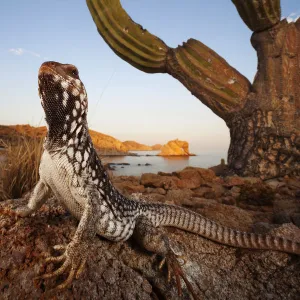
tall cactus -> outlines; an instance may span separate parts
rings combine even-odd
[[[116,54],[139,70],[150,73],[167,73],[177,79],[201,101],[225,121],[230,130],[231,142],[228,154],[228,161],[230,169],[241,175],[254,175],[267,178],[288,174],[300,174],[300,86],[299,82],[300,66],[300,19],[295,23],[289,23],[285,20],[281,21],[280,0],[232,0],[244,22],[253,32],[251,41],[258,54],[258,70],[253,84],[211,49],[197,40],[191,39],[176,48],[170,48],[161,40],[147,31],[133,21],[122,7],[119,0],[87,0],[87,4],[100,34]]]

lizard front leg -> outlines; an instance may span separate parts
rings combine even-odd
[[[16,214],[21,217],[25,217],[29,215],[40,208],[47,199],[49,196],[50,192],[50,188],[40,179],[36,185],[31,196],[27,205],[17,208],[15,211]]]
[[[58,256],[53,256],[46,258],[46,263],[63,263],[58,269],[50,273],[47,273],[41,276],[41,278],[46,279],[56,277],[68,271],[69,271],[68,278],[61,284],[56,287],[57,291],[66,288],[73,281],[74,277],[78,278],[83,269],[87,259],[89,246],[94,236],[96,235],[94,214],[96,209],[94,204],[96,200],[95,196],[93,192],[89,192],[86,198],[86,203],[78,226],[75,234],[71,242],[67,246],[63,245],[58,245],[54,246],[54,249],[60,251],[64,251],[62,255]]]
[[[168,281],[170,281],[172,273],[175,277],[179,296],[182,294],[180,279],[180,277],[183,279],[188,289],[192,295],[194,299],[198,299],[194,291],[192,286],[186,277],[178,261],[178,257],[171,248],[169,240],[166,234],[163,233],[161,229],[156,227],[152,224],[150,220],[145,217],[139,217],[136,222],[136,225],[133,234],[133,238],[144,248],[149,251],[163,256],[163,260],[160,264],[160,270],[166,263],[168,270]]]

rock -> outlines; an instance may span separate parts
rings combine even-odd
[[[300,177],[296,177],[298,178],[289,178],[285,180],[286,184],[291,187],[293,187],[297,189],[300,189]]]
[[[130,181],[122,181],[124,182],[115,183],[114,186],[122,193],[130,194],[135,193],[142,193],[145,191],[145,187],[142,185],[134,183]]]
[[[188,142],[184,141],[181,141],[177,139],[175,140],[169,141],[168,143],[162,146],[160,150],[161,150],[158,156],[187,156],[191,155],[189,152],[189,147]]]
[[[193,197],[199,197],[202,198],[200,197],[208,198],[204,196],[206,195],[205,194],[212,191],[213,190],[209,187],[207,187],[203,186],[205,187],[200,187],[196,189],[193,190]]]
[[[190,167],[186,167],[186,168],[182,170],[177,172],[173,172],[172,174],[182,180],[182,182],[188,184],[187,180],[188,181],[192,181],[194,182],[190,184],[196,186],[193,188],[196,188],[205,183],[211,182],[216,178],[215,174],[212,170],[201,168]],[[194,187],[189,187],[192,188]]]
[[[111,179],[113,183],[132,182],[131,183],[135,185],[139,185],[140,183],[140,177],[138,176],[114,176],[116,177],[112,177]]]
[[[227,189],[222,186],[221,184],[215,183],[206,183],[205,185],[209,187],[211,187],[212,190],[215,194],[217,199],[218,198],[222,196],[226,193]]]
[[[166,199],[169,201],[171,201],[177,205],[185,204],[184,203],[184,201],[189,199],[192,197],[193,193],[190,189],[183,189],[179,190],[170,190],[167,192]]]
[[[272,205],[275,199],[275,190],[270,187],[269,186],[262,183],[254,184],[245,183],[245,184],[241,186],[240,193],[240,194],[237,200],[239,202],[243,202],[244,204],[258,206],[268,206]]]
[[[166,202],[167,200],[165,196],[166,195],[164,195],[157,193],[151,193],[147,199],[148,200],[152,202]]]
[[[217,201],[213,199],[210,199],[198,197],[193,197],[189,199],[187,199],[181,202],[183,206],[185,206],[190,207],[195,209],[199,208],[203,208],[207,206],[212,204],[217,203]]]
[[[253,218],[254,214],[253,213],[240,208],[234,206],[216,203],[210,202],[212,201],[207,200],[207,205],[202,208],[196,211],[200,213],[206,217],[224,225],[229,227],[245,231],[249,231],[253,223]]]
[[[253,184],[258,184],[262,183],[262,180],[260,178],[256,177],[243,177],[243,178],[246,183]]]
[[[150,173],[143,173],[141,177],[141,184],[145,186],[146,187],[150,187],[163,188],[167,190],[170,189],[177,189],[177,184],[179,180],[178,178],[169,176],[160,176],[156,174]]]
[[[229,176],[225,178],[225,183],[224,185],[228,187],[238,186],[246,184],[245,183],[245,182],[244,178],[237,176]]]
[[[128,151],[150,151],[153,149],[151,148],[153,147],[149,146],[135,142],[136,141],[124,141],[123,144],[127,147]]]
[[[160,144],[154,144],[156,145],[152,145],[151,147],[153,151],[156,151],[161,149],[162,147],[162,145]]]
[[[229,299],[233,300],[266,298],[273,299],[298,299],[300,292],[300,278],[299,267],[294,256],[275,251],[255,251],[238,249],[219,244],[197,235],[175,229],[165,229],[174,250],[185,257],[186,263],[182,268],[192,285],[199,299]],[[72,282],[70,288],[58,292],[56,297],[63,300],[68,299],[104,299],[108,300],[117,299],[192,299],[185,286],[182,282],[182,297],[178,296],[174,279],[168,284],[166,273],[158,270],[159,258],[135,245],[133,240],[118,243],[95,237],[89,249],[88,261],[80,277]],[[44,294],[67,277],[49,280],[38,280],[34,285],[33,280],[38,274],[39,270],[44,271],[41,253],[47,251],[49,254],[54,244],[68,243],[72,238],[78,223],[73,217],[55,208],[56,202],[47,201],[35,216],[16,220],[8,215],[0,214],[1,233],[0,246],[0,279],[1,299],[51,299]],[[213,203],[207,205],[202,211],[215,220],[240,230],[249,228],[248,215],[241,210],[223,205]],[[290,224],[285,224],[271,231],[275,235],[300,241],[300,229]],[[17,207],[26,201],[20,200],[1,202],[0,207]]]
[[[166,190],[165,190],[162,188],[151,188],[149,187],[145,189],[145,192],[148,193],[154,193],[162,195],[165,195],[167,193]]]
[[[258,222],[253,224],[252,229],[253,232],[259,234],[267,234],[272,230],[278,227],[278,225],[271,224],[264,222]]]
[[[298,227],[300,227],[300,213],[293,213],[291,216],[291,217],[293,224],[294,224]]]
[[[221,159],[221,163],[220,164],[209,168],[210,170],[214,171],[214,173],[218,176],[223,176],[227,173],[228,169],[228,167],[225,163],[225,160],[223,159]]]
[[[157,173],[158,175],[163,176],[171,176],[174,174],[166,172],[161,172],[161,171]]]
[[[187,168],[179,172],[172,173],[180,179],[177,184],[178,187],[180,188],[184,188],[193,189],[199,187],[204,181],[202,177],[200,175],[198,171],[194,169],[189,169]]]
[[[289,223],[291,222],[291,218],[289,214],[285,211],[280,211],[275,213],[274,212],[273,218],[273,222],[276,224],[280,224]]]
[[[276,189],[278,189],[287,185],[283,182],[278,181],[280,180],[274,179],[269,179],[271,180],[266,180],[265,183],[266,184],[270,187],[275,190]]]
[[[226,196],[221,198],[221,203],[227,205],[236,205],[236,199],[232,196]]]

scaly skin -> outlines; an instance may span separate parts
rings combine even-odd
[[[159,231],[159,226],[171,226],[192,232],[219,243],[237,247],[259,249],[268,249],[300,254],[300,244],[296,242],[274,236],[240,232],[223,226],[189,210],[176,206],[161,204],[148,204],[127,199],[114,188],[109,179],[94,148],[89,134],[87,122],[87,95],[83,84],[79,78],[76,66],[54,62],[44,62],[39,71],[39,92],[48,127],[48,133],[44,143],[44,151],[40,166],[40,179],[36,186],[27,206],[18,209],[16,213],[24,218],[38,209],[47,200],[50,190],[80,222],[73,239],[67,246],[58,245],[54,248],[63,252],[62,256],[46,258],[47,262],[62,262],[62,266],[52,273],[45,274],[42,278],[50,278],[69,271],[69,275],[66,281],[56,288],[60,289],[65,288],[80,274],[88,257],[88,248],[93,238],[97,234],[115,242],[124,241],[132,236],[146,249],[164,256],[161,266],[166,263],[169,270],[169,279],[172,270],[176,278],[179,293],[181,293],[180,278],[182,277],[193,297],[197,298],[190,284],[183,273],[175,255],[170,247],[168,237]]]

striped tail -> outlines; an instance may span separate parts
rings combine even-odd
[[[284,252],[297,254],[300,255],[300,243],[287,239],[266,234],[259,234],[243,232],[224,226],[206,218],[201,215],[189,210],[177,206],[162,204],[150,204],[142,203],[140,209],[140,213],[151,220],[154,226],[169,226],[174,227],[197,234],[210,240],[223,244],[235,247],[254,249],[262,249],[275,250]]]

